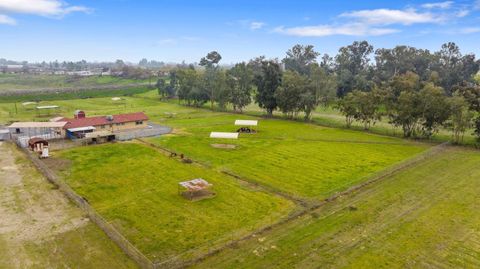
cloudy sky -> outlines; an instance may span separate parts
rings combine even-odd
[[[463,53],[473,52],[480,56],[480,0],[435,1],[364,1],[266,0],[233,0],[229,1],[211,0],[0,0],[0,58],[35,61],[68,60],[110,61],[120,59],[136,62],[143,58],[178,62],[184,60],[191,62],[197,61],[209,51],[218,50],[223,57],[223,63],[230,63],[249,59],[256,56],[283,57],[286,50],[297,43],[314,45],[317,51],[334,55],[341,46],[347,45],[356,40],[367,40],[376,47],[391,47],[401,44],[436,50],[445,42],[454,41],[459,45]]]

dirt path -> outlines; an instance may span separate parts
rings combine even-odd
[[[78,264],[74,261],[60,261],[61,264],[52,264],[51,260],[56,260],[55,251],[65,252],[62,244],[64,240],[61,236],[80,230],[90,230],[95,228],[88,218],[83,215],[82,211],[69,202],[64,196],[36,172],[27,160],[11,145],[0,141],[0,268],[19,268],[70,267]],[[98,251],[95,247],[95,242],[88,242],[88,235],[83,242],[91,251]],[[38,260],[46,253],[45,260]],[[45,246],[54,248],[45,250]],[[115,253],[116,249],[110,250],[105,252],[111,251]],[[57,242],[58,238],[62,238],[59,243]],[[78,240],[71,240],[73,244]],[[72,239],[77,239],[74,234]],[[67,254],[62,252],[62,256]]]

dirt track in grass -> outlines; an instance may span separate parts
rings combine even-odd
[[[12,145],[0,142],[0,268],[87,268],[102,265],[120,266],[120,268],[134,267],[133,263],[125,258],[121,252],[84,216],[81,211],[72,204],[57,190],[40,176]],[[69,251],[76,251],[78,256],[70,255]]]

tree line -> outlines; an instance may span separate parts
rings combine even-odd
[[[454,143],[461,142],[466,131],[472,128],[480,139],[480,78],[479,71],[480,61],[472,54],[462,54],[458,46],[451,42],[442,45],[440,50],[434,52],[407,46],[400,46],[390,49],[375,49],[366,41],[357,41],[340,49],[335,57],[317,52],[312,45],[296,45],[289,49],[282,60],[271,59],[261,56],[246,62],[241,62],[228,69],[220,67],[221,55],[214,50],[200,60],[198,68],[193,65],[179,67],[170,71],[168,78],[160,78],[157,83],[158,92],[162,97],[175,98],[189,106],[202,106],[209,102],[212,109],[216,106],[222,110],[230,106],[239,113],[253,101],[266,111],[267,116],[272,116],[274,111],[279,111],[289,118],[295,118],[302,114],[305,120],[310,120],[312,113],[319,106],[334,106],[345,116],[347,128],[355,121],[362,123],[366,130],[384,117],[388,118],[390,123],[402,129],[405,137],[431,137],[441,128],[447,128],[452,131]]]

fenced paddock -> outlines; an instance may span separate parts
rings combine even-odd
[[[56,176],[56,174],[47,167],[40,159],[25,148],[21,148],[22,150],[35,166],[51,183],[55,185],[72,201],[85,212],[90,219],[107,234],[108,237],[113,241],[132,259],[142,268],[151,269],[161,268],[149,259],[131,243],[116,229],[92,208],[86,200],[75,192],[69,186]]]

